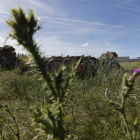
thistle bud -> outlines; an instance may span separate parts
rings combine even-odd
[[[136,75],[140,74],[140,69],[135,69],[134,72],[135,76]]]
[[[140,74],[140,69],[135,69],[132,75],[128,78],[128,82],[134,81],[134,78],[138,75]]]

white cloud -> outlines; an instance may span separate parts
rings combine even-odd
[[[6,38],[7,37],[3,38],[5,37],[0,37],[0,46],[9,45],[13,46],[11,45],[17,45],[17,41],[16,40],[12,40],[9,38],[6,42],[5,41]],[[5,43],[4,45],[4,41]]]
[[[1,11],[0,12],[1,13],[9,13],[11,12]]]
[[[88,46],[88,43],[86,43],[81,46],[86,47]]]
[[[109,45],[107,41],[105,45],[108,47]]]
[[[138,0],[120,0],[122,6],[123,5],[127,5],[132,3]]]
[[[119,8],[129,10],[136,11],[140,12],[140,10],[136,9],[134,9],[126,7],[117,7]]]
[[[59,36],[53,36],[51,37],[41,37],[36,39],[36,41],[39,46],[40,42],[39,44],[40,41],[42,45],[40,48],[40,51],[45,53],[45,55],[50,57],[50,56],[54,55],[61,56],[63,52],[63,56],[64,54],[65,56],[74,54],[75,56],[74,52],[77,52],[78,48],[78,45],[80,48],[80,45],[79,44],[66,42],[62,40],[61,40]]]
[[[40,48],[40,51],[44,53],[46,57],[55,56],[61,56],[63,53],[63,56],[67,56],[68,55],[72,56],[79,55],[79,56],[83,55],[87,56],[89,55],[93,56],[97,58],[103,53],[107,53],[105,52],[109,51],[118,53],[130,51],[131,50],[122,50],[122,46],[117,45],[115,44],[111,44],[107,47],[105,47],[105,44],[95,44],[92,42],[90,42],[90,45],[88,48],[89,43],[85,43],[83,46],[85,47],[84,51],[82,48],[81,50],[81,45],[79,43],[73,43],[65,42],[62,40],[57,36],[53,36],[51,37],[41,38],[37,38],[36,41],[39,46],[41,41],[42,45]],[[22,46],[16,46],[17,42],[14,40],[9,39],[6,43],[5,45],[10,45],[14,47],[16,51],[17,55],[19,53],[29,54],[28,53]],[[4,44],[3,43],[5,39],[6,38],[0,37],[0,45],[2,48]],[[25,50],[22,50],[23,49]]]
[[[113,0],[113,3],[115,4],[107,4],[107,6],[115,6],[120,7],[132,4],[134,2],[138,0]],[[107,0],[109,1],[105,3],[111,3],[110,0]]]
[[[43,9],[47,12],[52,14],[56,14],[57,13],[55,9],[51,6],[50,6],[45,3],[41,2],[38,0],[29,0],[29,2]]]
[[[16,40],[8,39],[4,45],[4,42],[6,38],[2,37],[0,37],[0,47],[3,47],[5,45],[9,45],[14,47],[17,55],[17,53],[20,53],[27,54],[28,53],[21,45],[17,46],[17,44],[18,44]]]
[[[6,21],[4,19],[0,19],[0,23],[4,23]]]
[[[0,7],[0,13],[5,14],[9,14],[11,8],[18,8],[19,6],[23,7],[21,8],[27,12],[32,8],[38,14],[45,15],[43,14],[50,16],[55,16],[59,15],[61,17],[62,15],[62,17],[66,16],[66,12],[65,14],[62,10],[63,8],[58,6],[56,3],[51,2],[39,0],[9,0],[11,1],[7,0],[5,0],[1,2]]]
[[[45,18],[53,19],[60,20],[70,21],[77,22],[86,23],[91,24],[103,26],[106,26],[118,28],[123,28],[135,30],[140,30],[140,29],[136,28],[131,28],[122,26],[114,25],[104,24],[100,23],[90,22],[78,20],[69,19],[59,18],[55,18],[47,16],[48,17],[38,16],[36,17]]]

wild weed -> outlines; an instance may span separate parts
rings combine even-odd
[[[37,64],[39,69],[42,74],[43,78],[45,79],[46,83],[49,88],[49,90],[48,94],[50,94],[52,100],[52,104],[47,106],[43,109],[35,108],[33,110],[33,122],[35,122],[41,124],[41,130],[44,130],[48,135],[48,139],[54,139],[52,138],[63,140],[67,137],[63,124],[64,119],[63,108],[63,102],[67,92],[69,84],[72,80],[72,79],[75,74],[75,72],[74,72],[78,65],[78,63],[74,70],[67,76],[66,80],[63,79],[63,71],[65,68],[64,66],[56,75],[54,74],[50,75],[46,70],[47,65],[43,58],[39,55],[39,48],[33,38],[34,33],[42,27],[37,25],[37,19],[36,21],[34,14],[32,10],[31,9],[29,13],[26,17],[23,11],[19,6],[19,10],[11,9],[13,17],[13,20],[6,21],[11,28],[13,29],[13,33],[8,36],[13,38],[11,39],[16,39],[18,43],[28,50],[31,54],[34,59],[36,64]],[[65,80],[65,82],[64,86],[60,85],[64,82]]]

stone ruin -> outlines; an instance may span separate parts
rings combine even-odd
[[[63,64],[61,63],[68,65],[66,64],[70,64],[78,61],[81,57],[81,56],[71,56],[70,58],[68,54],[67,57],[62,57],[60,56],[56,57],[52,56],[51,58],[46,58],[46,61],[48,61],[48,64],[50,67],[54,65],[56,62],[60,64],[60,63]],[[82,58],[80,62],[80,65],[83,65],[87,62],[91,62],[93,64],[98,64],[98,59],[94,58],[96,57],[91,57],[90,55],[86,57],[83,55],[82,56]]]
[[[82,60],[81,58],[80,65],[80,69],[84,69],[83,73],[85,73],[91,66],[94,72],[96,72],[99,66],[100,62],[100,60],[103,60],[103,64],[104,64],[106,59],[107,61],[107,63],[114,61],[115,61],[117,62],[116,64],[120,69],[120,64],[116,61],[116,59],[118,56],[115,52],[105,52],[107,53],[103,53],[98,59],[94,57],[88,56],[86,56],[82,55]],[[5,68],[9,70],[10,70],[16,66],[17,65],[19,66],[21,64],[27,64],[25,61],[20,60],[16,57],[16,53],[14,48],[12,46],[6,45],[4,47],[0,47],[0,64],[3,69],[3,67]],[[45,62],[46,61],[48,65],[47,70],[51,69],[52,70],[57,67],[56,72],[62,63],[67,65],[73,63],[73,62],[77,62],[80,58],[81,56],[73,56],[69,57],[69,55],[66,57],[59,56],[57,57],[52,56],[51,58],[45,58]],[[30,64],[28,64],[28,66],[30,70]],[[110,66],[111,68],[112,66],[112,62]],[[28,68],[25,69],[25,70],[26,71]]]
[[[111,59],[111,60],[115,59],[115,61],[118,57],[117,53],[115,52],[108,52],[110,51],[107,52],[102,54],[98,59]]]
[[[121,67],[117,60],[118,56],[116,52],[111,52],[107,51],[109,52],[104,53],[98,58],[100,61],[101,62],[102,60],[103,64],[107,63],[105,64],[110,64],[110,66],[111,68],[113,63],[115,67],[116,65],[118,68],[122,68]],[[106,61],[106,62],[105,63],[105,61]],[[112,62],[112,63],[111,64],[111,62]]]
[[[112,52],[105,52],[107,53],[103,53],[98,59],[94,57],[88,56],[86,56],[82,55],[82,60],[81,58],[80,65],[80,69],[83,69],[82,74],[86,74],[86,71],[90,71],[88,70],[91,69],[93,70],[92,73],[94,75],[93,73],[96,73],[101,63],[104,65],[106,63],[108,65],[109,69],[112,68],[118,68],[124,70],[121,66],[117,60],[118,55],[116,54],[118,53]],[[70,64],[74,62],[77,62],[80,58],[81,56],[73,56],[69,57],[69,54],[67,57],[63,57],[61,56],[55,57],[53,56],[49,58],[46,58],[47,63],[48,61],[48,67],[49,65],[48,69],[51,68],[52,68],[52,70],[57,71],[60,65],[60,64],[64,63],[62,64]],[[76,72],[76,76],[78,73],[79,72]],[[55,65],[56,64],[58,65]],[[55,70],[54,69],[55,67]]]
[[[100,60],[102,60],[104,65],[106,59],[107,63],[110,63],[108,62],[115,60],[117,64],[119,68],[120,67],[119,63],[117,63],[117,59],[118,55],[114,52],[105,52],[107,53],[103,53],[98,59],[94,57],[89,56],[91,55],[87,56],[82,55],[82,58],[80,64],[81,65],[85,65],[86,62],[89,62],[93,65],[99,65]],[[80,58],[81,56],[71,56],[70,58],[68,54],[67,57],[64,57],[60,56],[56,57],[52,56],[51,58],[46,58],[46,60],[49,59],[49,66],[52,66],[54,62],[55,64],[56,62],[58,63],[62,62],[61,63],[63,62],[65,64],[70,64],[74,62],[77,62]]]
[[[77,62],[81,57],[81,56],[71,56],[70,58],[68,54],[67,57],[60,57],[62,56],[55,57],[53,56],[50,58],[46,58],[46,60],[47,62],[47,59],[50,61],[48,61],[50,64],[53,63],[54,61],[57,62],[63,62],[65,64],[71,64],[73,62]],[[99,60],[94,57],[91,57],[90,55],[86,57],[83,55],[82,56],[82,60],[81,58],[81,63],[83,63],[89,60],[89,61],[93,61],[95,63]]]
[[[6,45],[4,47],[0,47],[0,64],[2,68],[7,68],[5,69],[9,70],[13,68],[15,68],[16,64],[18,64],[19,65],[21,61],[22,60],[20,60],[16,57],[16,53],[14,48],[12,46]]]

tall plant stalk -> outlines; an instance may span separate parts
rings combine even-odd
[[[36,64],[37,64],[40,71],[42,75],[46,82],[46,86],[50,89],[49,90],[48,94],[50,94],[52,102],[52,104],[44,107],[46,108],[40,109],[34,106],[33,113],[33,122],[35,122],[39,124],[41,124],[41,130],[44,130],[46,134],[50,135],[57,140],[63,140],[67,138],[64,127],[64,122],[63,105],[64,99],[66,96],[70,84],[75,76],[76,70],[80,62],[81,58],[80,59],[74,69],[72,66],[72,73],[69,73],[66,79],[65,78],[63,72],[65,69],[65,67],[60,68],[59,72],[55,74],[51,74],[46,71],[47,65],[48,64],[44,61],[46,60],[40,56],[39,47],[41,46],[38,46],[33,38],[33,36],[41,27],[42,23],[38,26],[38,21],[35,17],[34,13],[32,9],[30,10],[28,15],[26,16],[22,9],[21,10],[20,6],[18,10],[12,9],[11,10],[13,18],[14,19],[6,21],[8,25],[12,28],[12,33],[8,35],[13,39],[16,39],[18,43],[24,47],[31,55]],[[65,82],[64,84],[62,83]],[[64,86],[61,85],[63,84]]]
[[[125,105],[124,107],[126,99],[132,90],[133,90],[134,80],[136,77],[137,76],[139,75],[140,71],[140,69],[138,69],[133,71],[135,72],[130,76],[128,76],[128,73],[125,73],[123,77],[122,83],[122,87],[121,92],[122,99],[120,104],[117,102],[110,100],[108,94],[108,90],[106,90],[105,94],[107,99],[110,104],[114,106],[116,110],[120,112],[124,127],[124,129],[125,127],[130,140],[139,140],[140,138],[138,131],[138,126],[139,124],[137,116],[133,125],[134,129],[133,133],[134,132],[132,135],[132,130],[130,128],[128,124],[128,122],[126,118],[125,111]]]

